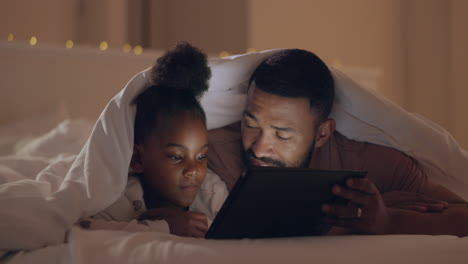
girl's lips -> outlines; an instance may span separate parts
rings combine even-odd
[[[199,185],[184,185],[180,187],[183,191],[192,192],[197,191],[199,189]]]

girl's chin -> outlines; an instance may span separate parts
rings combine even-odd
[[[186,208],[186,207],[190,207],[193,203],[195,199],[195,196],[190,196],[192,197],[187,197],[181,198],[177,204],[181,207]]]

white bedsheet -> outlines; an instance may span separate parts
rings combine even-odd
[[[76,158],[70,150],[65,151],[66,155],[47,154],[44,170],[30,180],[24,180],[0,185],[0,234],[0,249],[6,250],[23,249],[36,249],[49,245],[57,245],[29,253],[19,253],[24,257],[44,256],[44,262],[56,254],[64,259],[78,263],[97,263],[103,260],[128,260],[121,262],[156,261],[175,263],[183,258],[199,263],[212,258],[214,264],[221,258],[231,261],[266,260],[276,263],[277,259],[300,262],[299,256],[304,256],[307,262],[329,258],[342,261],[360,259],[360,263],[381,262],[389,260],[404,260],[405,255],[397,252],[407,253],[410,259],[429,262],[437,260],[464,261],[467,257],[468,240],[449,236],[374,236],[319,238],[296,238],[277,240],[209,241],[188,239],[154,233],[128,233],[116,231],[97,231],[87,232],[75,230],[68,236],[70,243],[62,245],[72,225],[78,218],[94,214],[108,207],[122,194],[126,183],[128,166],[132,152],[134,109],[129,103],[138,92],[147,85],[147,70],[136,75],[123,90],[112,99],[95,125],[87,142]],[[414,156],[422,165],[429,177],[434,178],[464,197],[468,197],[468,176],[460,172],[468,172],[468,155],[446,131],[415,115],[406,112],[377,95],[358,85],[336,70],[337,94],[333,115],[337,120],[339,131],[350,138],[392,146]],[[259,62],[274,51],[268,51],[209,61],[213,74],[209,90],[201,101],[207,113],[208,128],[219,127],[239,120],[245,99],[246,84],[251,72]],[[32,171],[18,174],[28,178],[36,172],[37,168]],[[371,254],[368,260],[362,257],[364,253]],[[344,254],[337,254],[339,248]],[[66,180],[59,186],[64,176]],[[18,170],[24,166],[17,166]]]
[[[162,233],[147,232],[131,233],[120,231],[84,231],[75,227],[71,232],[70,241],[67,245],[54,246],[28,253],[24,252],[16,255],[9,263],[38,263],[42,260],[52,263],[74,263],[78,264],[101,263],[209,263],[271,263],[340,263],[419,264],[438,264],[442,263],[461,264],[468,264],[468,238],[458,238],[451,236],[422,236],[410,235],[325,237],[286,238],[282,239],[252,240],[202,240],[194,238],[184,238]]]

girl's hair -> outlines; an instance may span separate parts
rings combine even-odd
[[[182,112],[188,111],[198,115],[206,122],[206,119],[204,111],[200,104],[199,99],[208,88],[208,82],[211,75],[211,71],[207,64],[207,60],[206,55],[196,48],[185,42],[180,42],[171,50],[167,52],[157,60],[155,65],[151,68],[151,86],[148,87],[140,94],[133,101],[137,108],[136,113],[134,131],[135,131],[134,144],[143,144],[155,133],[162,127],[164,118],[170,118]]]

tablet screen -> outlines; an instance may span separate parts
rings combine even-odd
[[[366,172],[321,170],[297,168],[283,168],[253,167],[244,176],[240,178],[226,200],[207,233],[205,238],[220,239],[265,238],[299,236],[325,235],[330,227],[322,222],[321,204],[326,203],[347,203],[344,199],[336,197],[331,193],[331,189],[334,184],[343,184],[348,177],[365,177]]]

